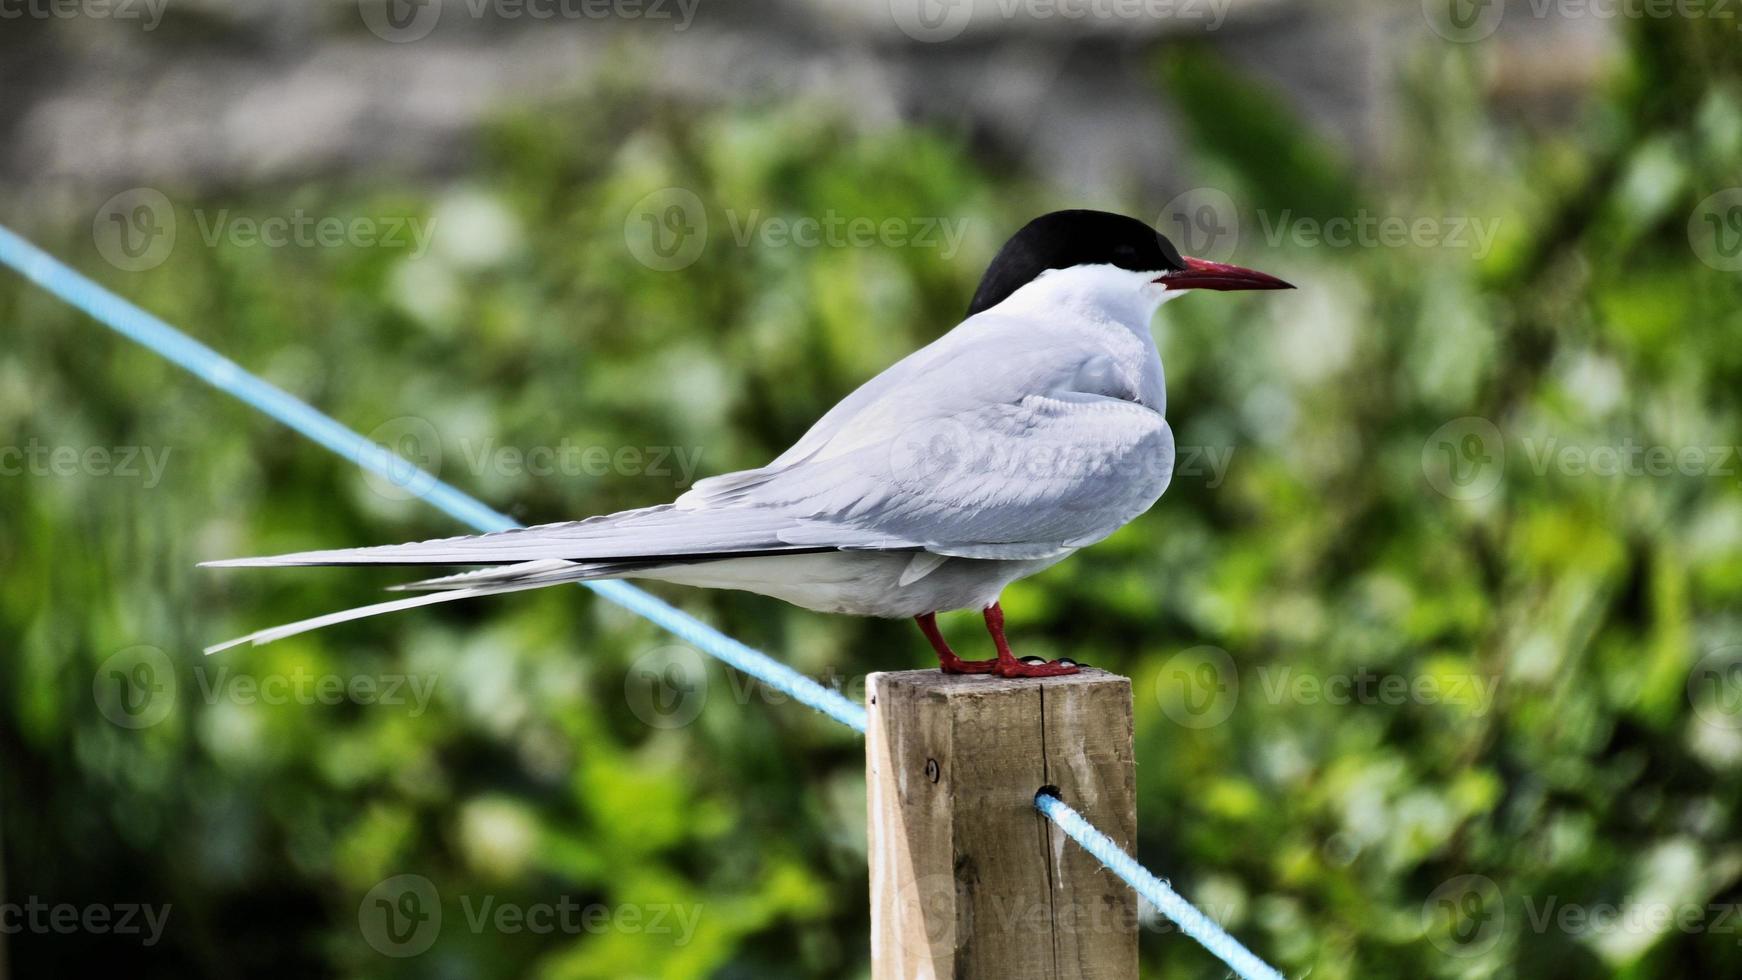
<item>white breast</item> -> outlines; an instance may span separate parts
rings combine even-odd
[[[903,586],[900,580],[915,556],[910,552],[853,551],[741,558],[649,570],[634,577],[699,587],[737,589],[766,595],[820,612],[903,619],[929,612],[959,609],[982,609],[996,601],[1003,588],[1011,582],[1041,570],[1067,557],[1069,552],[1047,559],[1016,561],[946,558],[927,574]]]

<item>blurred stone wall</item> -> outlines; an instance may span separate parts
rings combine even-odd
[[[142,178],[181,184],[243,184],[355,169],[435,178],[463,166],[468,134],[480,120],[509,107],[575,97],[606,79],[633,73],[655,92],[700,103],[776,102],[797,98],[835,102],[868,127],[913,120],[966,133],[994,159],[1011,161],[1088,198],[1115,191],[1165,195],[1193,185],[1175,166],[1178,137],[1154,57],[1161,47],[1190,40],[1211,45],[1249,77],[1272,88],[1359,166],[1380,168],[1388,153],[1397,62],[1421,44],[1485,44],[1499,94],[1546,113],[1600,77],[1614,26],[1594,19],[1560,20],[1513,13],[1488,36],[1486,23],[1445,19],[1470,0],[1312,2],[1305,0],[330,0],[311,4],[246,0],[0,0],[0,84],[0,180],[12,194],[46,183],[123,184]]]

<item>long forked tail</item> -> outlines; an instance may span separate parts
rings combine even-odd
[[[352,608],[258,631],[205,648],[204,653],[209,655],[243,644],[260,645],[327,626],[397,611],[466,598],[539,588],[555,583],[549,582],[539,582],[528,584],[511,584],[484,586],[427,593],[400,599]]]
[[[819,544],[815,527],[760,510],[688,510],[663,505],[586,520],[403,544],[203,562],[202,566],[237,567],[336,565],[486,565],[491,567],[409,583],[395,588],[428,593],[344,610],[263,630],[206,649],[207,655],[245,643],[257,645],[331,625],[443,602],[630,574],[659,567],[741,557],[825,551],[847,546],[876,547],[883,542],[842,539],[840,544]]]
[[[444,602],[620,576],[657,567],[742,556],[730,553],[702,558],[660,558],[597,562],[577,562],[559,559],[526,561],[391,586],[388,591],[412,591],[424,594],[347,609],[262,630],[206,648],[207,656],[244,643],[259,645],[331,625]]]

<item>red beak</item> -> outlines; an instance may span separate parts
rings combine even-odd
[[[1187,269],[1167,273],[1155,281],[1171,289],[1205,289],[1221,291],[1293,289],[1293,285],[1273,276],[1240,266],[1184,256]]]

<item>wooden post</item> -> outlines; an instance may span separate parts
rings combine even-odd
[[[1135,803],[1130,679],[1087,668],[1079,675],[1031,681],[944,674],[935,670],[872,674],[869,679],[867,749],[872,980],[1137,980],[1137,901],[1134,892],[1059,831],[1032,804],[1037,791],[1047,785],[1128,851],[1134,845]]]

